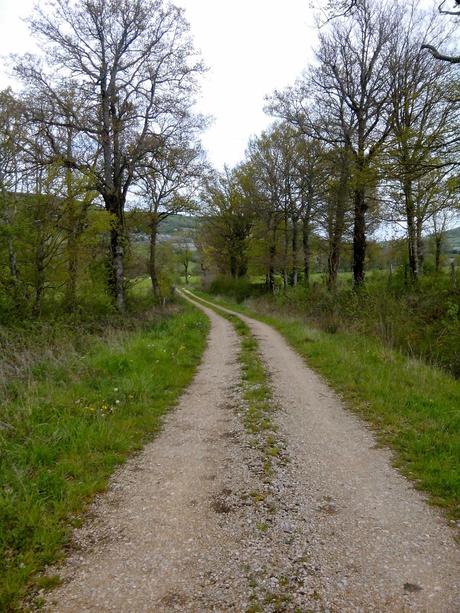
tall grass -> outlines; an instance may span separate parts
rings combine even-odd
[[[416,486],[428,493],[432,502],[444,508],[454,521],[460,518],[460,381],[439,368],[431,366],[392,349],[378,338],[351,331],[326,332],[315,327],[303,317],[297,316],[281,301],[266,299],[252,299],[241,305],[197,292],[201,296],[262,320],[279,330],[310,366],[320,373],[341,396],[349,408],[357,413],[372,425],[380,442],[389,445],[395,452],[394,461],[401,471],[415,482]]]
[[[21,375],[4,385],[0,419],[0,611],[15,610],[28,585],[40,585],[39,571],[62,555],[72,527],[81,521],[81,513],[92,496],[105,488],[109,474],[132,452],[139,449],[160,427],[162,414],[175,403],[182,390],[190,382],[205,345],[208,323],[204,316],[189,306],[176,306],[166,312],[133,322],[122,330],[113,330],[97,341],[93,339],[86,350],[74,348],[67,354],[65,342],[59,346],[62,351],[59,359],[55,350],[43,360],[33,360]]]
[[[327,332],[349,331],[379,339],[388,346],[399,350],[411,357],[422,359],[431,364],[440,366],[460,378],[460,278],[454,280],[449,271],[422,276],[417,283],[409,283],[401,269],[390,277],[385,273],[374,272],[368,279],[364,288],[358,292],[353,291],[351,280],[340,280],[336,291],[330,292],[322,282],[314,282],[308,287],[301,285],[260,298],[256,303],[268,309],[272,306],[294,316],[305,318],[318,328]],[[242,302],[241,298],[220,282],[217,288],[211,286],[210,293],[214,295],[227,295],[237,302]],[[252,292],[246,288],[243,299],[261,295],[258,284]]]

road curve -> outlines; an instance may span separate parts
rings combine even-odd
[[[261,355],[270,373],[275,399],[278,444],[284,448],[286,459],[269,483],[264,477],[257,447],[244,429],[237,336],[229,322],[199,303],[212,322],[209,340],[199,372],[174,411],[169,414],[158,437],[115,473],[108,491],[94,502],[90,519],[74,536],[74,549],[62,567],[50,571],[63,577],[63,585],[49,594],[44,610],[64,612],[263,611],[398,612],[455,613],[460,610],[459,585],[460,556],[452,534],[439,513],[427,506],[422,496],[392,468],[390,452],[377,448],[369,430],[341,405],[337,397],[270,326],[241,315],[259,341]]]
[[[271,377],[274,393],[281,409],[278,413],[278,425],[288,444],[288,453],[294,466],[293,479],[301,515],[308,537],[309,555],[317,571],[318,592],[333,611],[423,611],[428,613],[460,611],[460,550],[454,539],[454,534],[438,511],[428,506],[423,496],[391,466],[391,451],[379,447],[367,426],[346,409],[331,389],[306,365],[304,361],[271,326],[238,313],[258,340],[262,356]]]

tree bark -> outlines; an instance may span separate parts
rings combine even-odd
[[[305,215],[303,219],[302,228],[302,238],[304,258],[304,284],[308,287],[310,283],[310,262],[311,256],[310,233],[310,215]]]
[[[329,290],[335,290],[337,283],[338,272],[340,264],[342,241],[345,223],[345,213],[347,208],[347,204],[349,189],[349,169],[347,153],[345,151],[341,160],[341,167],[338,187],[335,200],[333,207],[329,229],[328,275],[327,284]]]
[[[269,249],[268,272],[267,276],[268,282],[268,287],[269,291],[273,294],[275,293],[275,269],[276,247],[276,223],[274,220],[270,220],[269,225],[269,230],[270,242]]]
[[[151,215],[150,225],[149,248],[149,271],[152,287],[153,294],[157,297],[159,296],[160,290],[157,271],[156,264],[156,249],[158,233],[158,227],[159,221],[155,213]]]
[[[417,280],[418,276],[417,238],[415,215],[415,207],[413,198],[412,183],[411,179],[406,179],[403,183],[403,190],[404,196],[407,228],[408,240],[408,259],[410,276],[412,280]]]
[[[435,273],[439,273],[441,266],[441,258],[443,242],[443,235],[442,233],[436,236],[435,237]]]
[[[76,297],[77,291],[78,259],[78,238],[75,231],[71,230],[67,240],[67,258],[68,262],[67,267],[67,278],[65,294],[65,304],[68,311],[72,312],[76,309],[77,295]]]
[[[1,191],[1,195],[3,202],[4,216],[4,220],[5,224],[8,229],[7,244],[9,268],[11,279],[16,289],[18,282],[18,275],[17,260],[13,240],[10,233],[12,224],[12,217],[7,194],[3,188]]]
[[[298,280],[298,221],[295,217],[292,220],[292,239],[291,243],[292,249],[292,261],[291,280],[291,284],[293,287],[297,286]]]
[[[45,258],[43,245],[40,238],[35,251],[35,272],[34,295],[34,301],[32,309],[32,316],[37,317],[41,314],[43,297],[45,286],[45,269],[44,258]]]
[[[283,289],[286,290],[288,286],[289,279],[288,276],[288,263],[289,241],[289,234],[288,215],[285,211],[284,218],[284,226],[283,230],[284,236],[284,246],[283,269]]]
[[[416,240],[417,250],[416,248],[417,265],[418,275],[423,274],[424,263],[425,257],[423,240],[422,233],[423,227],[423,223],[421,219],[417,219],[416,224]]]
[[[124,212],[125,197],[119,191],[115,195],[105,196],[104,199],[106,210],[114,217],[110,234],[109,269],[109,289],[117,309],[122,313],[126,311],[125,292],[124,265],[124,246],[125,242],[124,219]]]
[[[366,236],[366,214],[367,208],[365,188],[360,186],[354,190],[354,219],[353,242],[353,270],[354,286],[357,290],[364,284],[365,276]]]

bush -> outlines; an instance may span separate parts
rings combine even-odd
[[[213,295],[222,295],[230,297],[237,302],[240,303],[253,295],[253,287],[247,278],[235,278],[224,276],[220,276],[213,280],[208,291]]]
[[[407,354],[438,365],[460,378],[460,294],[459,285],[453,284],[450,273],[425,275],[416,283],[408,283],[402,268],[389,278],[386,274],[374,274],[369,276],[365,286],[360,292],[354,292],[349,281],[340,282],[335,292],[330,292],[323,283],[315,283],[310,287],[298,286],[265,298],[273,305],[292,315],[306,317],[322,330],[332,333],[342,330],[351,331],[381,339],[389,346],[400,350]]]

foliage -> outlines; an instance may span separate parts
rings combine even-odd
[[[219,276],[212,281],[209,288],[209,293],[213,295],[221,295],[230,297],[239,303],[253,295],[255,289],[254,287],[247,278],[235,278],[227,276]]]
[[[460,319],[459,315],[460,305],[459,276],[453,288],[451,275],[448,271],[438,274],[426,275],[417,283],[409,283],[405,277],[404,268],[400,268],[390,278],[386,272],[376,273],[369,277],[365,287],[358,293],[354,292],[350,282],[342,281],[334,293],[329,292],[323,283],[313,283],[310,288],[300,287],[276,294],[273,298],[273,303],[293,314],[306,317],[321,329],[329,332],[350,331],[379,339],[389,347],[395,348],[412,357],[421,359],[444,368],[455,376],[460,378]]]

